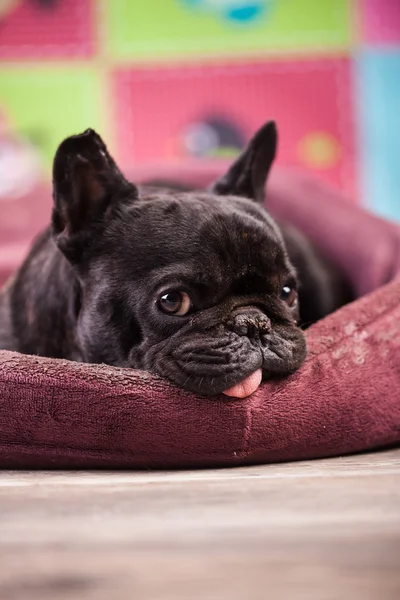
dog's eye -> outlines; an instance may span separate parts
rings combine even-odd
[[[190,297],[186,292],[180,291],[172,291],[162,295],[159,299],[158,303],[161,310],[166,313],[171,315],[182,316],[186,315],[192,307],[192,303]]]
[[[297,292],[295,288],[290,286],[291,285],[287,285],[282,288],[280,297],[289,307],[293,307],[297,301]]]

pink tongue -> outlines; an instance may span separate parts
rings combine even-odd
[[[258,370],[239,383],[228,389],[222,393],[228,396],[239,398],[244,398],[250,395],[256,391],[260,384],[262,379],[262,370],[258,368]]]

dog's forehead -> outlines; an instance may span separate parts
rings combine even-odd
[[[125,260],[140,254],[142,270],[148,270],[185,261],[204,265],[205,270],[218,266],[239,272],[256,267],[263,271],[273,269],[279,262],[283,267],[286,257],[280,232],[276,224],[264,209],[250,200],[233,196],[217,196],[213,194],[193,192],[160,192],[144,195],[130,206],[127,213],[121,216],[116,233],[119,240],[118,251]]]
[[[180,193],[165,190],[161,193],[145,195],[142,199],[143,203],[142,209],[147,208],[145,218],[158,224],[162,218],[162,228],[165,232],[169,229],[176,232],[177,225],[188,234],[192,233],[195,237],[199,232],[205,236],[234,234],[250,232],[257,233],[261,237],[267,233],[274,238],[280,238],[280,233],[275,223],[268,213],[256,203],[245,198],[234,196],[219,196],[205,192],[186,192]]]
[[[247,251],[257,243],[259,251],[263,245],[268,245],[270,251],[279,251],[282,246],[282,240],[280,232],[277,226],[265,209],[249,199],[233,196],[219,196],[207,193],[188,193],[173,197],[172,201],[177,203],[180,208],[183,220],[190,225],[190,231],[202,241],[214,244],[219,250],[222,245],[227,249],[233,245],[237,251]]]

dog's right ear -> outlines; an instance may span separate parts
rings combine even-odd
[[[135,185],[127,181],[108,152],[107,148],[101,138],[94,130],[88,129],[84,133],[67,138],[60,145],[56,153],[53,165],[53,197],[54,201],[52,219],[53,234],[58,245],[63,251],[67,251],[69,246],[94,223],[100,220],[108,211],[110,207],[129,201],[138,197],[138,190]]]

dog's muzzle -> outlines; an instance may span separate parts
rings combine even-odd
[[[146,358],[150,361],[145,366],[168,378],[185,388],[206,395],[224,393],[229,396],[244,397],[254,392],[260,384],[261,378],[287,374],[296,370],[304,360],[306,352],[305,339],[302,332],[292,323],[273,323],[261,309],[248,305],[238,307],[220,323],[203,329],[191,326],[161,345],[151,351]]]

